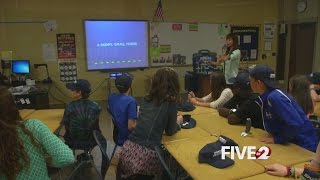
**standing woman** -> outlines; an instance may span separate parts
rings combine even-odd
[[[120,156],[117,174],[121,176],[121,179],[153,179],[155,175],[159,174],[161,171],[161,163],[157,156],[154,147],[161,145],[162,136],[164,132],[168,135],[173,135],[180,129],[180,125],[183,121],[182,116],[177,116],[177,103],[179,100],[179,92],[180,88],[179,84],[178,75],[172,68],[165,67],[157,70],[153,77],[152,76],[151,88],[149,92],[144,98],[141,103],[137,124],[135,128],[123,146]]]
[[[238,46],[238,37],[235,35],[231,33],[226,36],[226,45],[227,49],[225,53],[222,55],[218,56],[217,60],[218,61],[211,64],[216,65],[223,63],[224,63],[224,74],[226,81],[227,84],[229,85],[233,84],[228,80],[231,78],[235,78],[237,75],[239,71],[239,67],[241,55],[241,53]]]
[[[48,154],[51,159],[50,164],[54,167],[61,167],[73,163],[75,160],[72,150],[66,145],[45,126],[41,121],[33,119],[23,121],[15,104],[12,96],[5,86],[0,86],[0,162],[0,179],[16,180],[25,179],[38,179],[45,180],[50,179],[48,175],[46,163],[45,154]]]

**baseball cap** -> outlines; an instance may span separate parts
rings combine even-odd
[[[307,79],[313,84],[320,84],[320,72],[314,72],[312,73],[308,75],[307,74]]]
[[[246,88],[250,87],[249,73],[247,72],[239,72],[237,76],[229,79],[229,83],[230,81],[234,86],[242,88]]]
[[[269,87],[270,88],[277,88],[275,77],[275,73],[271,67],[267,65],[263,64],[258,64],[260,65],[257,65],[252,69],[249,71],[251,77],[256,78],[254,79],[259,80],[265,83],[265,85]]]
[[[89,82],[87,80],[83,79],[80,79],[76,80],[72,82],[66,84],[66,88],[69,89],[73,91],[79,91],[89,93],[91,92],[91,86]]]
[[[198,158],[199,163],[206,163],[214,167],[221,169],[225,168],[234,164],[234,161],[228,157],[226,155],[225,159],[222,159],[221,154],[221,150],[222,146],[237,146],[239,145],[232,140],[231,139],[224,136],[220,136],[218,140],[216,142],[212,143],[206,145],[200,150]]]
[[[185,102],[181,102],[177,104],[177,109],[178,111],[187,112],[193,111],[195,108],[195,106],[191,103],[187,101],[183,101]]]
[[[121,74],[123,75],[118,76],[115,81],[115,86],[119,89],[128,89],[131,85],[132,81],[132,77],[130,75],[126,74]]]
[[[186,129],[190,129],[195,127],[197,123],[195,122],[197,121],[190,116],[192,115],[186,114],[184,115],[183,116],[183,123],[181,124],[181,128]]]

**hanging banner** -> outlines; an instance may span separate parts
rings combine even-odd
[[[76,51],[75,38],[75,34],[68,33],[66,34],[58,34],[56,35],[57,39],[57,45],[58,59],[75,59],[76,57]]]

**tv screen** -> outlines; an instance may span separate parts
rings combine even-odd
[[[148,67],[148,33],[147,29],[148,27],[146,21],[124,21],[90,20],[85,20],[84,23],[85,32],[86,48],[86,52],[87,70],[105,70],[120,69],[137,68]]]
[[[11,65],[12,73],[17,74],[29,74],[30,72],[30,61],[28,60],[12,60],[12,64]]]

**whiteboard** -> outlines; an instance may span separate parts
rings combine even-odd
[[[225,24],[193,23],[186,23],[150,22],[150,52],[151,66],[161,66],[174,65],[178,66],[185,65],[192,65],[192,56],[200,50],[205,49],[218,54],[218,55],[222,53],[222,48],[225,44],[225,37],[230,31],[230,26]]]

